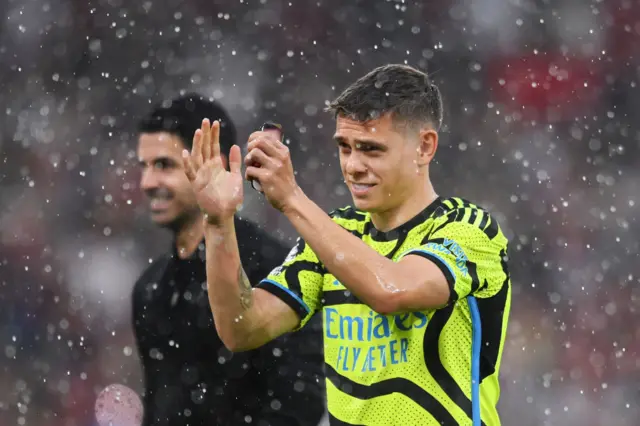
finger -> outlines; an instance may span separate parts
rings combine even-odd
[[[196,177],[196,173],[191,160],[191,156],[188,150],[184,149],[182,152],[183,163],[185,172],[190,182],[194,181]]]
[[[266,153],[259,148],[254,148],[249,152],[245,158],[245,165],[247,166],[260,167],[264,167],[269,168],[275,164],[274,159],[269,157]]]
[[[220,144],[219,137],[220,139],[220,122],[216,119],[211,126],[211,154],[213,159],[219,158],[221,153]]]
[[[192,164],[196,171],[200,168],[203,162],[202,156],[203,134],[203,129],[197,129],[194,135],[191,153],[191,160]]]
[[[281,140],[281,133],[278,131],[274,129],[269,129],[267,130],[262,130],[251,133],[248,139],[248,142],[250,142],[257,139],[265,137],[269,139],[275,139],[279,141]]]
[[[281,152],[277,145],[281,143],[272,138],[265,138],[263,137],[249,142],[248,147],[248,152],[251,152],[255,149],[260,149],[270,157],[278,157]]]
[[[202,157],[204,163],[209,160],[211,156],[211,128],[209,120],[205,118],[202,122],[201,129],[203,134],[202,141]]]
[[[241,171],[241,164],[242,160],[240,147],[236,145],[233,145],[230,151],[229,156],[229,168],[231,173],[235,173],[239,174]]]
[[[249,143],[254,140],[259,138],[264,135],[264,132],[262,131],[256,131],[252,133],[251,133],[249,137],[247,142]]]
[[[271,172],[263,168],[252,166],[248,166],[245,171],[245,180],[257,180],[264,188],[264,183],[268,182],[269,177],[271,174]]]

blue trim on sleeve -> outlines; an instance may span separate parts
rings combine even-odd
[[[401,257],[403,257],[412,253],[417,253],[415,252],[423,253],[438,259],[439,260],[446,266],[454,280],[455,280],[456,276],[453,270],[445,259],[438,255],[430,251],[429,251],[422,249],[418,248],[416,249],[412,249],[404,253],[403,253]]]
[[[264,279],[260,282],[266,282],[271,284],[274,285],[287,293],[294,299],[305,309],[307,313],[311,313],[311,310],[305,302],[296,294],[288,288],[277,282],[269,279]]]
[[[482,423],[480,405],[480,397],[479,393],[480,389],[480,353],[482,341],[482,330],[481,319],[476,298],[473,296],[468,296],[467,298],[471,316],[472,324],[472,359],[471,368],[472,390],[472,396],[471,400],[472,404],[472,412],[473,426],[480,426]]]

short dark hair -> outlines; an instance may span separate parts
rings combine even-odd
[[[410,124],[421,124],[428,123],[438,130],[442,124],[443,116],[443,108],[441,95],[439,89],[431,80],[427,74],[409,66],[398,64],[389,64],[377,68],[360,78],[345,89],[327,108],[336,117],[340,115],[362,122],[378,118],[390,112],[394,121]]]
[[[194,133],[201,125],[203,119],[208,118],[212,121],[219,120],[221,125],[220,136],[221,152],[227,156],[229,151],[236,142],[236,130],[234,124],[226,111],[218,102],[212,101],[197,93],[189,93],[182,96],[161,103],[155,106],[150,113],[141,119],[138,126],[138,132],[145,133],[167,132],[179,137],[187,148],[191,149]]]

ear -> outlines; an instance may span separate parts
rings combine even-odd
[[[424,128],[420,130],[419,137],[419,145],[417,151],[418,154],[417,163],[420,166],[425,166],[429,165],[435,155],[437,149],[438,143],[438,135],[436,131],[432,128]]]

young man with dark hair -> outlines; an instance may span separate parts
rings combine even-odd
[[[149,199],[152,221],[174,233],[174,243],[171,252],[158,259],[142,274],[133,291],[133,315],[135,335],[144,371],[144,426],[176,425],[189,426],[267,425],[276,426],[317,426],[324,411],[322,382],[321,325],[301,336],[279,339],[260,349],[241,354],[233,354],[226,349],[216,333],[207,295],[204,238],[204,218],[183,168],[181,150],[191,148],[192,135],[199,126],[203,117],[213,117],[221,122],[220,143],[228,149],[235,143],[236,133],[233,123],[221,106],[196,94],[189,94],[158,106],[140,121],[137,153],[142,171],[140,186]],[[279,242],[252,223],[233,216],[232,220],[237,233],[239,258],[246,267],[245,272],[257,284],[286,254],[286,250]]]
[[[426,74],[405,65],[388,65],[376,69],[353,83],[329,106],[336,118],[335,140],[338,145],[342,172],[356,207],[339,208],[328,216],[304,194],[296,183],[287,147],[268,133],[258,131],[249,137],[245,177],[259,181],[267,199],[288,218],[301,237],[282,265],[274,269],[255,289],[251,287],[238,252],[233,213],[242,200],[241,154],[237,146],[230,148],[230,172],[222,167],[218,137],[220,127],[205,120],[195,135],[192,153],[184,152],[185,168],[200,206],[207,213],[206,235],[209,296],[217,329],[225,345],[236,352],[258,347],[287,332],[301,328],[316,311],[322,309],[329,413],[331,425],[500,425],[496,407],[499,395],[498,375],[510,306],[511,288],[507,264],[507,239],[493,216],[465,199],[439,197],[430,182],[429,167],[436,152],[443,108],[439,91]]]

